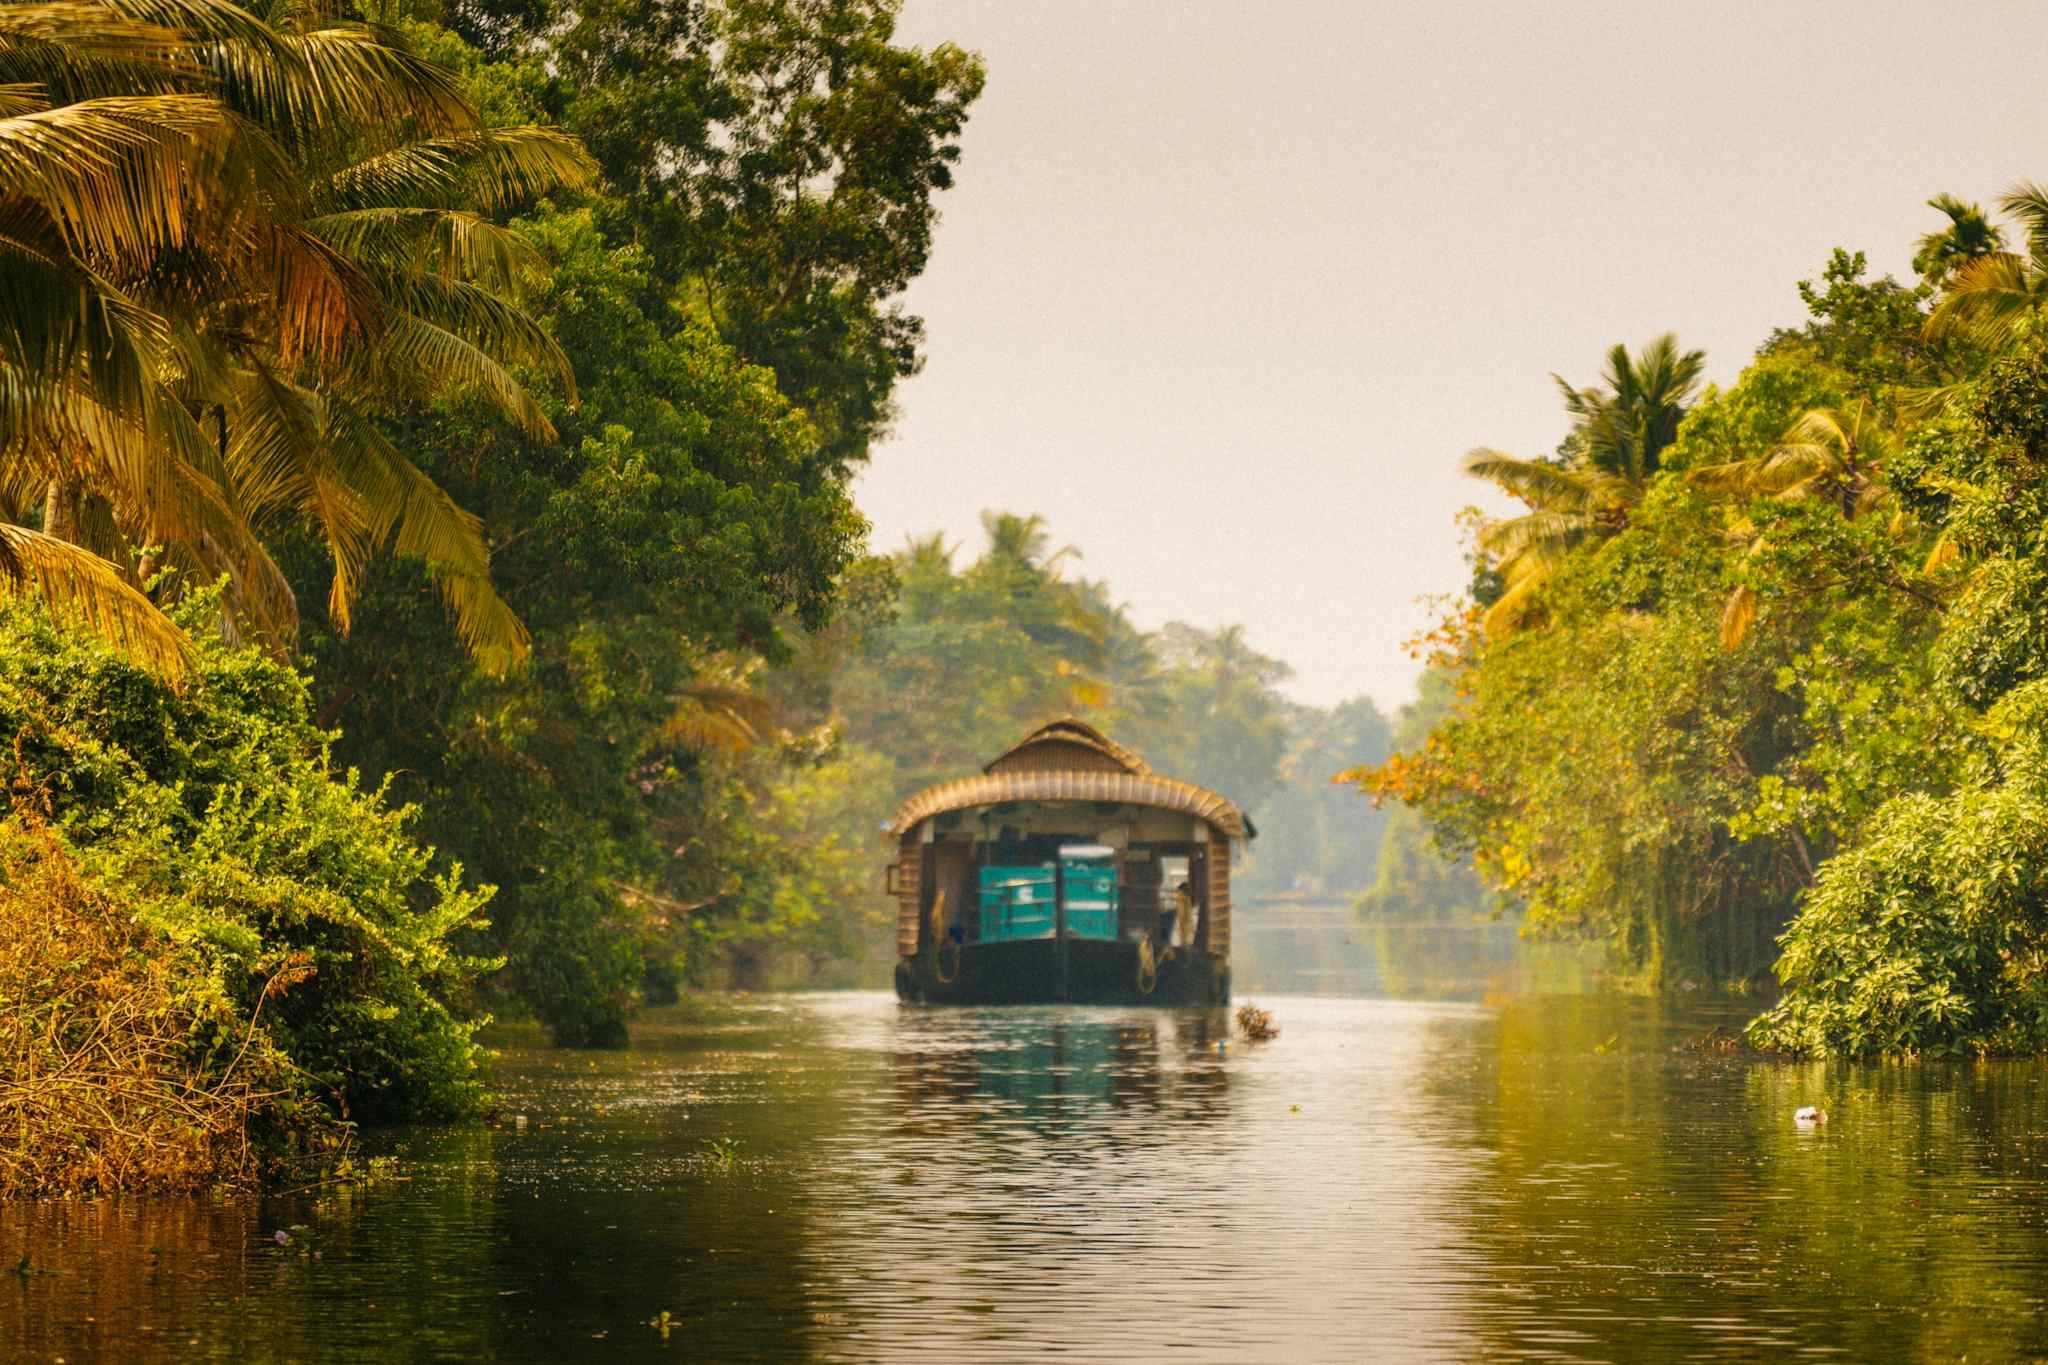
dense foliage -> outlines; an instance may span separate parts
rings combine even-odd
[[[1775,333],[1730,388],[1697,393],[1668,338],[1633,356],[1618,349],[1601,386],[1565,389],[1572,426],[1555,456],[1527,461],[1476,451],[1468,467],[1524,500],[1528,513],[1481,527],[1473,589],[1428,643],[1456,696],[1427,734],[1360,779],[1426,814],[1445,848],[1470,855],[1489,884],[1541,929],[1605,938],[1617,972],[1651,988],[1752,983],[1774,964],[1787,995],[1752,1031],[1760,1044],[1819,1053],[2039,1050],[2037,886],[2048,870],[2038,839],[2042,585],[2047,584],[2048,358],[2035,318],[2048,242],[2048,198],[2025,186],[2003,201],[2028,243],[2022,256],[1970,205],[1939,199],[1950,225],[1921,239],[1919,286],[1867,278],[1862,256],[1835,252],[1820,282],[1801,285],[1809,323]]]
[[[423,808],[423,831],[498,887],[489,948],[510,959],[497,987],[540,1014],[564,1043],[618,1043],[637,995],[664,996],[686,971],[749,982],[789,978],[762,957],[799,941],[807,980],[825,952],[803,932],[834,896],[860,903],[844,821],[830,840],[792,825],[790,791],[847,787],[814,723],[785,725],[763,694],[764,674],[841,607],[865,531],[846,486],[887,417],[893,383],[916,369],[919,326],[893,302],[928,258],[936,194],[950,184],[959,131],[982,82],[978,60],[949,46],[925,53],[892,45],[893,3],[782,6],[733,2],[668,6],[458,8],[411,30],[422,51],[462,73],[465,91],[494,123],[550,122],[584,136],[606,176],[602,190],[546,204],[509,223],[509,235],[546,268],[526,306],[568,358],[579,403],[547,405],[554,436],[509,426],[477,405],[414,406],[392,433],[454,498],[494,528],[492,579],[532,636],[529,665],[501,675],[457,651],[413,561],[385,560],[367,577],[354,626],[328,617],[303,632],[322,720],[341,728],[340,754]],[[300,552],[290,562],[302,598],[325,587],[324,559]],[[763,876],[812,888],[807,903],[761,889]]]
[[[20,1028],[11,1043],[60,1058],[101,1013],[128,1018],[155,1040],[146,1059],[107,1076],[97,1103],[176,1076],[200,1077],[218,1095],[234,1082],[258,1147],[325,1132],[329,1114],[364,1120],[451,1117],[473,1111],[481,1094],[470,985],[488,966],[453,946],[481,917],[489,892],[465,886],[458,867],[438,876],[408,828],[414,816],[329,764],[327,736],[311,722],[304,681],[254,647],[229,647],[202,625],[216,600],[204,593],[179,610],[193,647],[191,670],[178,689],[86,637],[57,628],[45,613],[18,607],[0,613],[0,719],[14,804],[0,831],[10,871],[6,911],[13,934],[3,1007]],[[205,1131],[214,1158],[164,1178],[251,1171],[250,1133],[238,1123],[231,1132]],[[0,1081],[0,1110],[34,1104],[55,1068],[20,1059]],[[118,1132],[59,1166],[73,1175],[113,1158]],[[87,973],[76,990],[57,990],[38,972],[72,975],[98,958],[114,975]],[[53,932],[95,914],[116,919],[69,940]],[[73,1133],[60,1108],[41,1118]],[[144,1105],[138,1123],[168,1117]]]
[[[357,1118],[462,1113],[476,1100],[468,1017],[491,1001],[538,1011],[564,1042],[618,1042],[635,996],[671,988],[683,952],[792,936],[862,891],[844,815],[887,777],[818,728],[782,725],[761,683],[848,595],[865,529],[846,488],[918,358],[919,325],[895,301],[922,267],[982,69],[972,54],[893,45],[894,0],[485,10],[99,0],[10,7],[0,21],[7,311],[0,352],[0,598],[30,590],[67,625],[10,626],[6,676],[23,745],[22,865],[67,906],[134,907],[105,945],[155,960],[135,989],[172,990],[217,1097],[242,1075],[217,1052],[233,1034],[289,1078],[265,1097]],[[502,888],[487,923],[463,867]],[[854,955],[843,925],[809,943],[817,954]],[[119,654],[94,653],[66,630],[81,625]]]

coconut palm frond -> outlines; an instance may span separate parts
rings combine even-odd
[[[773,703],[739,682],[699,681],[679,691],[669,716],[657,727],[653,738],[659,746],[704,751],[736,753],[753,747],[775,732],[776,710]]]
[[[1547,555],[1568,548],[1589,531],[1589,519],[1579,513],[1539,511],[1486,524],[1478,533],[1478,545],[1506,565],[1539,552]]]
[[[1532,574],[1511,585],[1481,616],[1481,627],[1487,636],[1498,639],[1513,635],[1531,626],[1540,614],[1539,592],[1546,582],[1546,576]]]
[[[322,213],[383,207],[467,207],[489,212],[512,208],[544,194],[593,185],[598,170],[579,140],[549,127],[519,127],[480,130],[417,141],[372,155],[332,175],[322,187],[319,198]]]
[[[1685,478],[1688,483],[1710,493],[1729,495],[1747,494],[1752,490],[1757,466],[1753,459],[1739,459],[1710,465],[1697,466],[1686,471]]]
[[[2048,295],[2048,278],[2030,268],[2027,259],[2009,252],[1995,252],[1968,262],[1955,271],[1948,290],[1922,327],[1925,334],[1936,341],[1959,336],[1993,352],[2004,348],[2012,339],[2021,321]]]
[[[182,243],[193,226],[189,211],[202,189],[195,182],[195,163],[203,151],[222,158],[239,133],[215,100],[199,95],[108,96],[0,119],[0,194],[40,204],[70,243],[106,258],[150,253]]]
[[[2036,272],[2048,272],[2048,188],[2037,182],[2020,182],[2000,197],[2000,209],[2018,220],[2025,233],[2028,259]]]
[[[195,657],[190,640],[149,599],[126,582],[115,565],[78,546],[18,525],[0,522],[0,596],[34,592],[56,615],[85,627],[141,667],[168,678],[178,679],[191,670]]]
[[[407,274],[387,278],[382,282],[390,305],[412,319],[454,335],[499,363],[526,365],[543,372],[573,400],[575,380],[570,362],[551,334],[530,315],[491,290],[469,282],[438,275]],[[455,370],[450,376],[456,387],[469,387],[474,381]]]
[[[1780,494],[1789,487],[1840,474],[1844,468],[1839,449],[1818,443],[1802,442],[1776,446],[1753,467],[1751,485],[1757,492]]]
[[[456,333],[409,314],[393,317],[374,359],[378,372],[392,382],[406,384],[408,392],[420,397],[473,393],[490,403],[499,413],[537,438],[554,440],[556,430],[533,396],[499,361]]]
[[[1959,561],[1961,557],[1960,548],[1949,532],[1944,531],[1937,538],[1921,568],[1921,574],[1931,576]]]
[[[71,101],[86,93],[79,78],[82,67],[91,69],[92,85],[100,92],[117,89],[132,93],[165,93],[175,90],[193,90],[197,84],[190,37],[177,29],[134,19],[109,6],[84,0],[61,0],[57,3],[12,3],[0,6],[0,82],[36,91],[43,97],[36,107]]]
[[[415,127],[441,133],[473,128],[475,119],[452,72],[417,57],[379,28],[359,23],[329,22],[305,32],[282,31],[273,46],[236,42],[219,45],[210,55],[224,102],[261,125],[302,134]]]
[[[507,296],[515,295],[526,281],[540,273],[546,264],[540,254],[515,234],[474,213],[440,208],[383,207],[326,214],[309,220],[303,227],[357,263],[390,262],[423,269],[475,284]]]
[[[314,232],[285,225],[267,234],[267,253],[274,324],[273,345],[286,363],[308,360],[325,365],[338,364],[351,346],[369,343],[381,330],[383,307],[377,286],[350,258]]]
[[[1592,502],[1590,481],[1584,473],[1549,461],[1520,459],[1497,450],[1481,447],[1468,452],[1462,464],[1463,472],[1491,483],[1533,507],[1586,507]]]
[[[1744,642],[1756,619],[1758,598],[1754,589],[1745,584],[1734,589],[1724,606],[1719,625],[1719,643],[1724,650],[1734,650]]]
[[[501,672],[524,660],[530,649],[529,633],[491,583],[489,553],[480,518],[460,507],[449,494],[404,457],[367,416],[343,401],[329,400],[327,411],[327,442],[343,481],[362,499],[369,545],[391,544],[394,553],[419,560],[440,589],[455,618],[457,632],[470,652],[489,670]]]
[[[1930,421],[1941,414],[1969,391],[1969,382],[1965,380],[1947,384],[1926,386],[1902,386],[1894,392],[1900,414],[1910,422],[1919,423]]]

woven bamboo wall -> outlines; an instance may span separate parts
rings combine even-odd
[[[1218,957],[1227,959],[1231,951],[1230,840],[1212,827],[1209,831],[1206,857],[1209,904],[1208,947],[1210,952]]]
[[[918,948],[922,854],[923,848],[917,828],[913,827],[901,836],[897,860],[897,892],[898,906],[897,947],[900,958],[914,956]]]

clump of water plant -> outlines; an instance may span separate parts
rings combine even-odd
[[[742,1145],[736,1137],[729,1135],[708,1140],[702,1148],[701,1157],[704,1164],[722,1174],[733,1172],[741,1162]]]
[[[1280,1030],[1271,1013],[1247,1001],[1237,1009],[1235,1017],[1238,1030],[1249,1041],[1258,1042],[1269,1041],[1279,1036]]]
[[[1733,1053],[1742,1050],[1744,1045],[1741,1035],[1721,1025],[1713,1025],[1684,1037],[1674,1050],[1704,1053]]]

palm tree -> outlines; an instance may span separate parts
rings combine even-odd
[[[0,6],[0,283],[11,299],[0,339],[0,511],[17,520],[40,487],[45,538],[119,557],[125,543],[162,546],[161,563],[204,579],[228,573],[237,616],[282,638],[296,623],[296,605],[255,533],[283,519],[308,518],[324,535],[337,566],[330,612],[343,629],[361,565],[383,545],[423,559],[443,590],[466,642],[487,664],[504,665],[524,651],[524,631],[491,587],[482,528],[394,448],[374,420],[396,404],[474,391],[529,430],[548,433],[547,419],[507,366],[527,363],[566,381],[567,362],[514,300],[538,262],[485,216],[528,194],[589,181],[590,163],[573,141],[546,129],[484,130],[448,77],[366,26],[310,17],[279,3],[275,24],[219,0],[109,0],[105,3]],[[81,611],[88,618],[167,628],[139,595],[117,596],[126,609]],[[69,582],[136,585],[145,561],[105,561]],[[28,581],[0,560],[8,584]]]
[[[1700,468],[1689,473],[1691,482],[1719,491],[1791,501],[1826,501],[1847,521],[1892,502],[1892,492],[1882,479],[1882,467],[1897,447],[1893,434],[1878,421],[1869,403],[1860,399],[1845,408],[1815,408],[1795,419],[1777,443],[1755,458]],[[1719,636],[1724,647],[1733,649],[1744,640],[1756,616],[1757,596],[1751,587],[1741,584],[1731,594],[1723,610]],[[1768,543],[1760,536],[1751,543],[1750,556],[1760,554]]]
[[[1701,351],[1681,351],[1674,335],[1665,333],[1631,356],[1622,344],[1611,348],[1600,387],[1576,388],[1553,374],[1574,423],[1558,458],[1524,460],[1484,446],[1467,453],[1464,471],[1493,483],[1529,506],[1527,514],[1487,524],[1480,532],[1480,547],[1496,559],[1507,589],[1485,614],[1484,628],[1495,635],[1510,632],[1533,620],[1536,593],[1574,546],[1623,530],[1669,447],[1700,380],[1706,358]]]
[[[1933,339],[1959,337],[1995,354],[2009,344],[2022,320],[2033,315],[2048,297],[2048,187],[2026,181],[2002,196],[1999,207],[2019,220],[2025,236],[2024,254],[1993,248],[1953,268],[1947,280],[1947,292],[1926,321],[1925,332]]]
[[[1881,478],[1881,468],[1897,447],[1893,434],[1881,424],[1868,401],[1859,399],[1844,408],[1815,408],[1804,413],[1792,423],[1778,441],[1757,457],[1690,470],[1688,480],[1708,489],[1791,501],[1824,499],[1834,504],[1846,520],[1888,503],[1892,494]]]
[[[1918,240],[1912,262],[1913,269],[1930,285],[1941,286],[1956,268],[2004,249],[2003,232],[1990,221],[1980,206],[1943,193],[1927,201],[1927,206],[1944,214],[1950,222],[1946,228],[1923,234]]]
[[[1043,516],[1035,513],[1021,516],[1013,513],[989,511],[982,513],[981,520],[990,545],[986,556],[991,561],[1024,567],[1050,578],[1057,578],[1065,561],[1081,557],[1079,549],[1071,544],[1052,551],[1050,528]]]
[[[115,275],[192,240],[188,209],[233,189],[276,189],[279,183],[252,139],[218,100],[177,79],[194,64],[189,36],[106,7],[23,4],[0,7],[0,284],[8,303],[0,312],[0,496],[7,504],[0,532],[0,592],[37,591],[54,610],[80,621],[147,664],[176,673],[189,655],[185,639],[114,566],[69,541],[78,524],[76,500],[61,494],[66,479],[146,487],[169,460],[198,453],[205,444],[162,377],[175,368],[170,328],[121,288]],[[31,504],[44,511],[44,533],[19,524]],[[79,89],[88,70],[102,77],[99,89]]]

